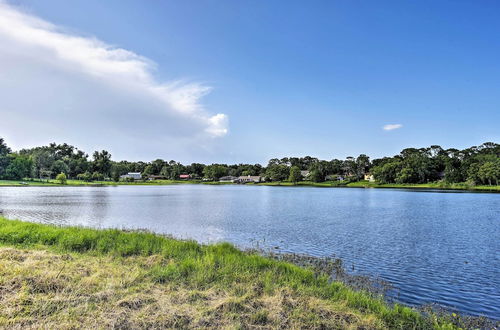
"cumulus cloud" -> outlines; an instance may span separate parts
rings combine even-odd
[[[201,98],[211,91],[210,87],[195,82],[177,81],[160,82],[154,76],[155,63],[133,52],[107,44],[95,38],[85,37],[71,33],[58,26],[20,10],[0,0],[0,136],[7,137],[14,147],[24,147],[52,141],[72,143],[89,151],[105,147],[120,158],[168,157],[172,156],[185,157],[187,152],[197,152],[208,149],[215,138],[225,136],[228,131],[228,117],[224,114],[210,114],[200,102]]]
[[[403,125],[401,124],[388,124],[383,126],[383,129],[387,131],[395,130],[403,127]]]

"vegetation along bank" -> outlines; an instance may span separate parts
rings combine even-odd
[[[357,292],[311,268],[304,268],[285,262],[238,250],[230,244],[201,245],[192,241],[181,241],[148,233],[66,227],[30,223],[0,218],[0,327],[29,327],[58,328],[107,326],[112,327],[196,327],[331,328],[452,329],[459,325],[460,318],[454,315],[440,316],[431,313],[427,314],[399,305],[389,306],[381,298],[365,292]]]
[[[209,164],[193,163],[185,166],[178,161],[158,159],[148,162],[112,161],[110,152],[103,150],[94,152],[91,158],[84,152],[68,144],[53,144],[13,152],[0,137],[0,185],[38,185],[49,184],[86,185],[201,183],[210,184],[247,183],[273,185],[297,185],[327,187],[372,187],[487,190],[498,192],[500,180],[500,144],[490,142],[460,150],[451,148],[445,149],[439,146],[431,146],[427,148],[408,148],[401,151],[398,155],[371,160],[367,155],[343,159],[321,160],[310,156],[277,158],[271,159],[265,167],[260,164]]]

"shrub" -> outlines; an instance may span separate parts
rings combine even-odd
[[[66,174],[61,172],[61,173],[56,176],[56,180],[57,180],[62,184],[66,184],[67,180]]]

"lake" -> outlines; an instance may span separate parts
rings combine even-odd
[[[256,247],[277,249],[277,251],[301,253],[317,256],[335,256],[343,259],[346,267],[357,274],[365,274],[389,281],[396,288],[389,294],[395,299],[410,305],[435,303],[463,313],[500,319],[500,194],[486,193],[373,189],[245,186],[176,185],[170,186],[64,187],[0,187],[0,209],[5,217],[61,225],[80,225],[98,228],[143,228],[181,238],[191,238],[201,242],[229,241],[243,248]]]

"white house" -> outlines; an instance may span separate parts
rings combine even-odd
[[[219,182],[229,182],[233,183],[237,181],[238,179],[238,177],[232,176],[224,176],[219,179]]]
[[[365,174],[364,175],[364,180],[366,180],[370,182],[375,182],[375,180],[373,174],[367,173]]]
[[[130,172],[128,173],[119,177],[122,179],[129,179],[140,180],[142,179],[142,175],[141,172]]]
[[[261,176],[253,176],[247,175],[249,176],[239,176],[237,182],[242,183],[246,183],[253,182],[258,183],[262,181],[263,181]]]

